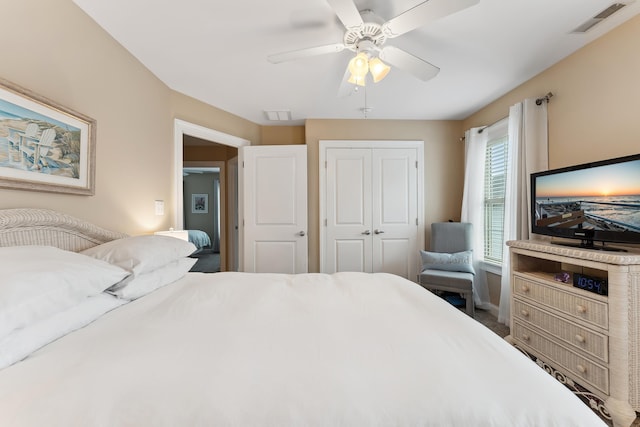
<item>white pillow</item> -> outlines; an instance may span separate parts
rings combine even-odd
[[[175,281],[183,277],[197,261],[197,259],[185,257],[172,262],[152,271],[130,276],[115,286],[107,291],[121,299],[133,300],[143,296],[159,288]]]
[[[156,235],[144,235],[142,236],[133,236],[115,240],[85,250],[81,253],[119,266],[137,275],[155,270],[170,263],[193,253],[196,249],[195,245],[184,240],[168,236]]]
[[[14,331],[5,337],[0,339],[0,370],[25,358],[35,351],[49,343],[69,333],[85,326],[107,312],[128,302],[104,293],[87,298],[80,303],[35,323]]]
[[[34,323],[77,304],[86,298],[100,293],[117,283],[131,273],[117,266],[77,253],[47,246],[0,247],[0,338],[7,336],[11,331]]]

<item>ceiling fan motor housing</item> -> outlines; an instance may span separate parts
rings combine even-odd
[[[360,26],[355,28],[351,28],[347,30],[344,36],[344,44],[346,48],[356,52],[365,52],[371,54],[378,50],[386,41],[387,36],[383,33],[381,25],[373,22],[365,22]]]

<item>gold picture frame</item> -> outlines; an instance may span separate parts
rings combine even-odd
[[[95,160],[96,124],[95,120],[26,89],[0,78],[0,187],[14,189],[85,195],[93,195],[95,191]]]

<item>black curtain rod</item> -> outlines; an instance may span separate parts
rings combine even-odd
[[[548,92],[546,95],[540,98],[536,99],[535,103],[537,104],[535,105],[541,105],[543,101],[549,102],[550,98],[551,98],[554,96],[552,92]]]
[[[545,96],[536,99],[536,101],[535,102],[537,106],[541,105],[543,101],[549,102],[550,98],[554,97],[552,92],[548,92]],[[481,133],[487,128],[494,125],[502,119],[499,120],[489,125],[482,127],[477,133]]]
[[[535,103],[539,106],[540,105],[545,101],[547,102],[554,96],[552,92],[549,92],[544,96],[536,99]],[[504,119],[505,118],[503,118],[489,125],[485,126],[478,130],[478,133],[482,133],[485,129],[494,125],[500,121]],[[460,138],[461,143],[462,142],[466,139],[464,136]]]
[[[496,124],[502,120],[503,120],[508,117],[504,117],[496,121],[489,125],[484,126],[478,130],[478,133],[482,133],[483,131],[489,127],[490,127]]]

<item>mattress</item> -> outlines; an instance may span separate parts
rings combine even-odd
[[[0,412],[3,424],[17,427],[38,426],[312,426],[533,426],[584,427],[605,425],[586,405],[521,353],[479,323],[412,282],[394,275],[357,273],[285,275],[226,272],[214,274],[192,273],[143,297],[107,312],[89,325],[68,334],[0,372]]]

